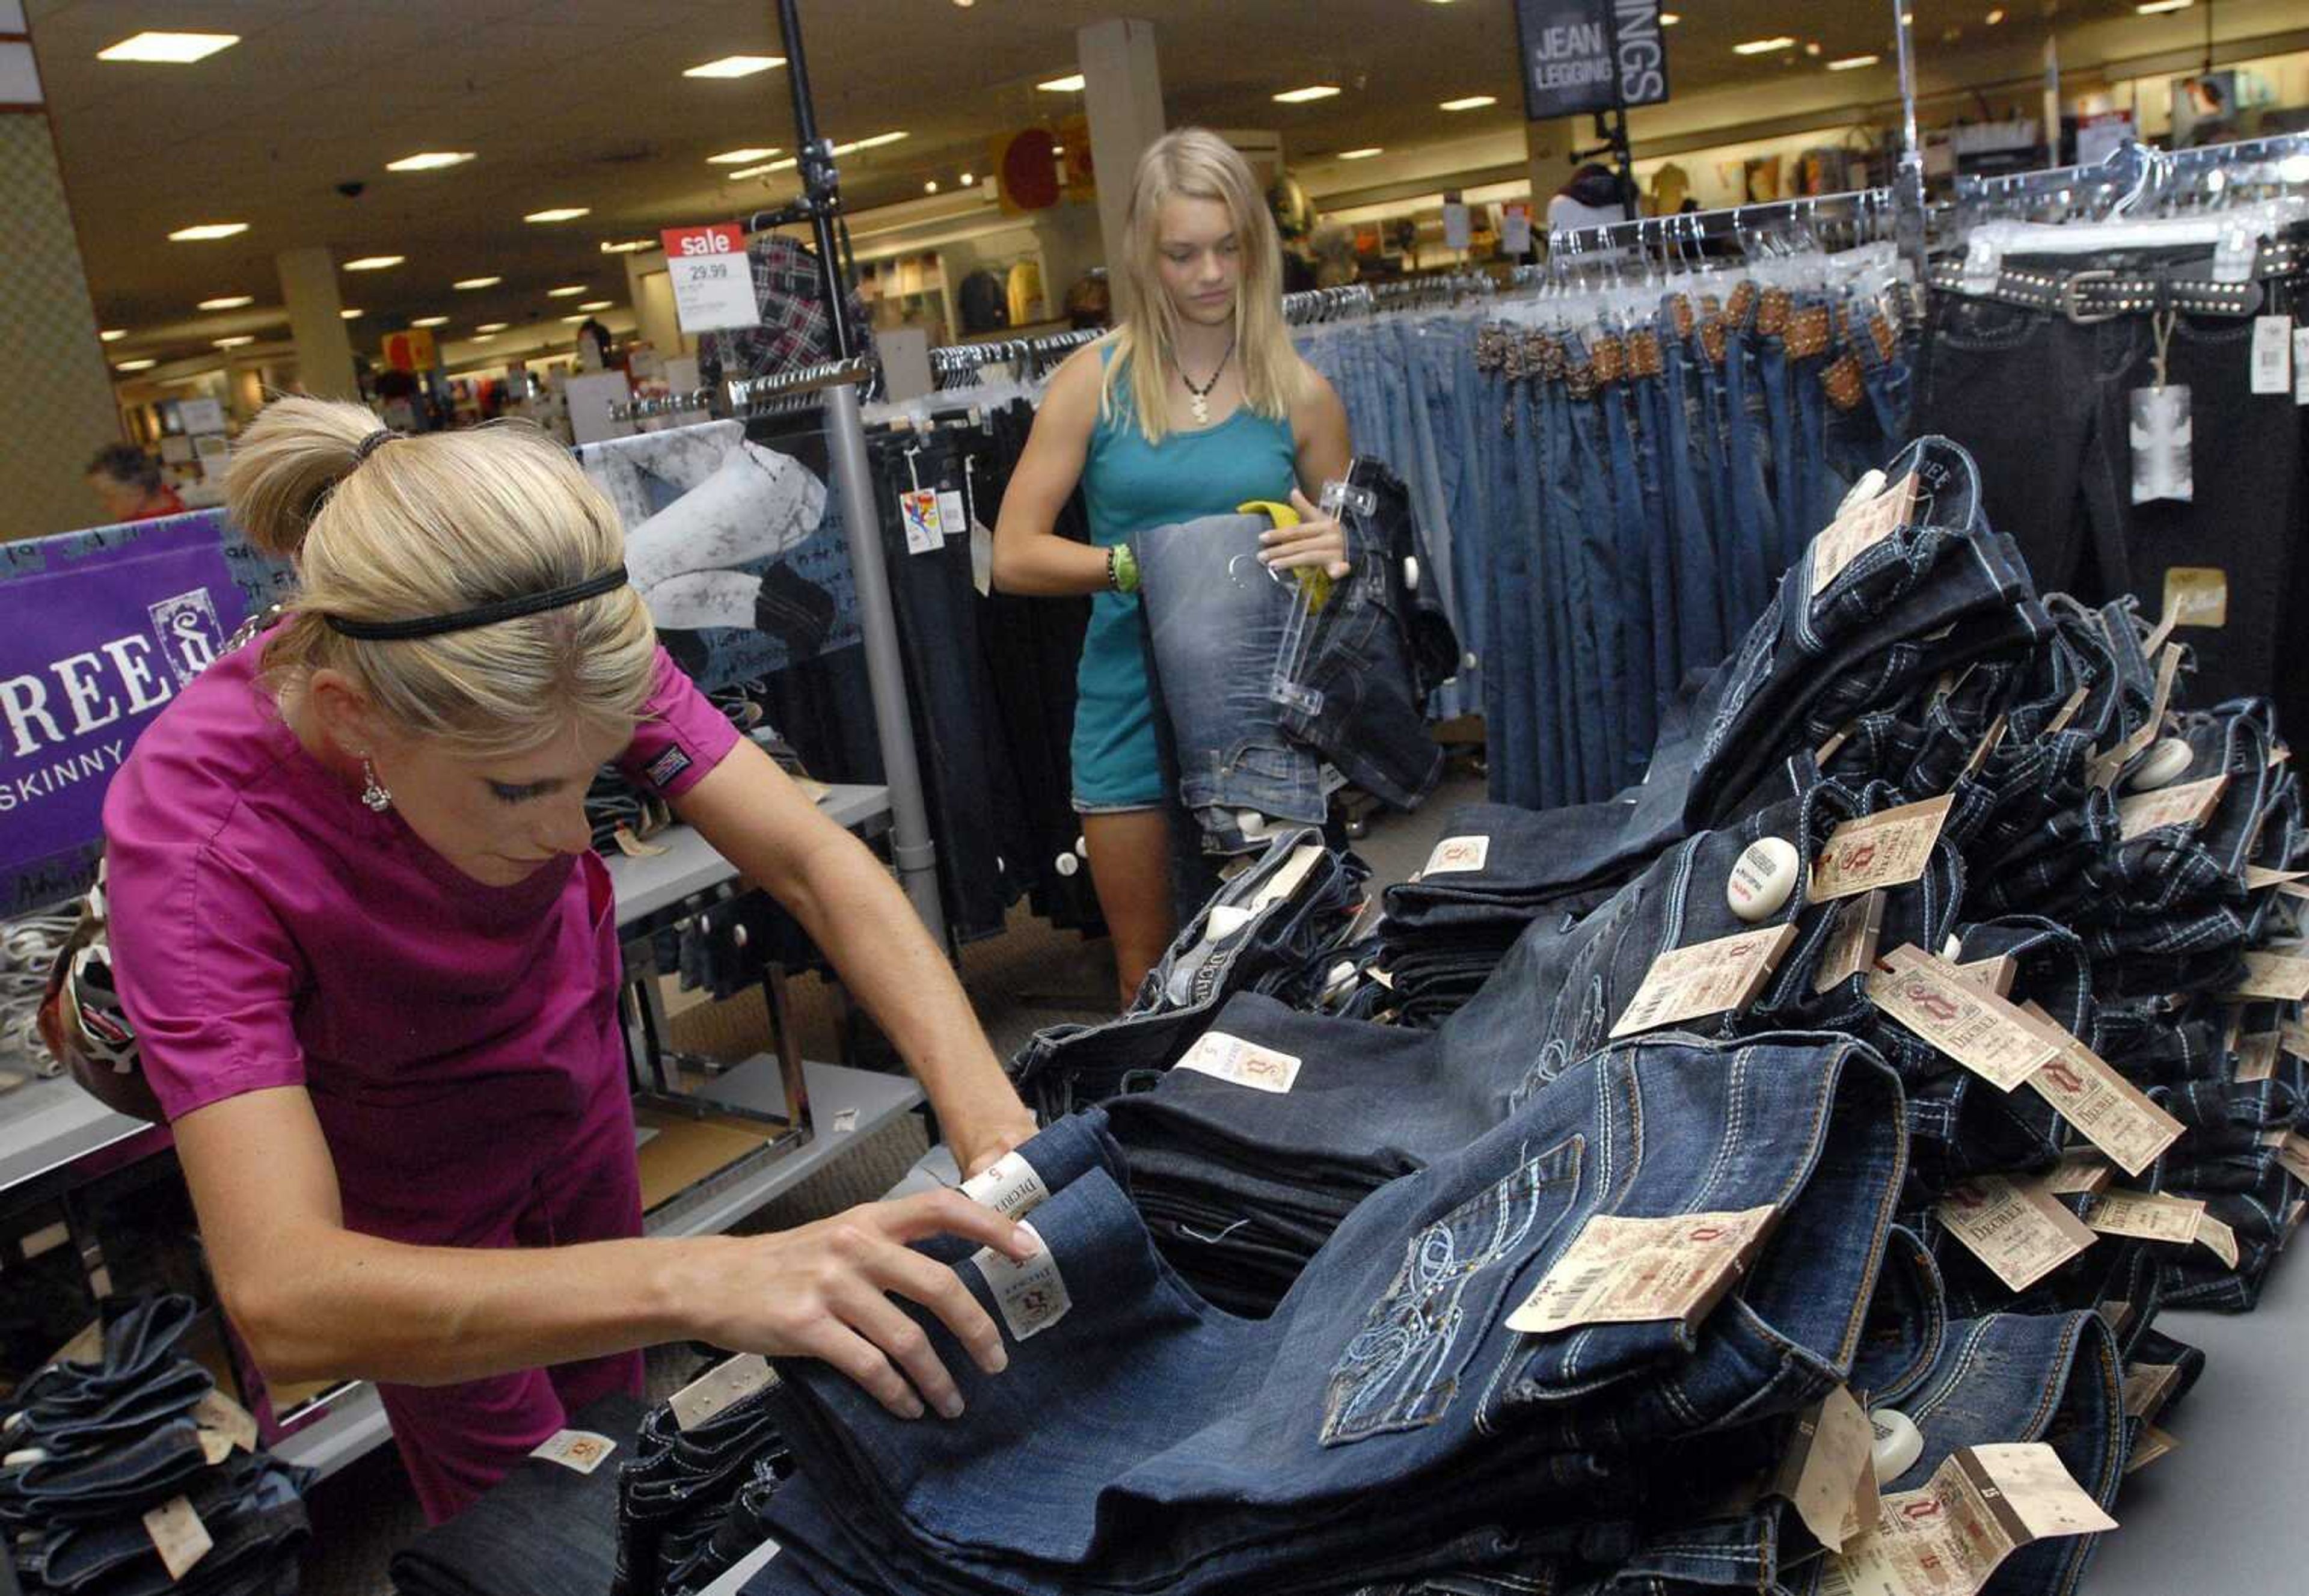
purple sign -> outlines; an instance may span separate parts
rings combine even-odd
[[[85,889],[101,838],[101,804],[108,784],[143,727],[215,658],[245,617],[246,603],[223,557],[216,516],[203,514],[95,530],[13,547],[0,585],[0,915],[52,902]]]

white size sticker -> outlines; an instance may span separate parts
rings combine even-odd
[[[2263,316],[2254,317],[2251,358],[2251,392],[2256,395],[2289,395],[2294,385],[2292,351],[2293,331],[2290,316]]]
[[[563,1429],[532,1450],[528,1455],[558,1464],[582,1475],[591,1475],[616,1449],[616,1444],[608,1437],[596,1433]]]
[[[1071,1301],[1054,1256],[1031,1224],[1022,1221],[1018,1227],[1031,1239],[1035,1251],[1023,1262],[1015,1262],[992,1247],[981,1248],[972,1261],[995,1296],[1003,1318],[1014,1339],[1022,1342],[1061,1320],[1071,1308]]]
[[[940,490],[937,495],[942,534],[947,537],[961,535],[968,529],[970,523],[963,495],[959,490]]]
[[[686,1433],[749,1396],[777,1383],[779,1377],[761,1354],[743,1354],[723,1361],[674,1394],[668,1402],[679,1428]]]
[[[1276,1094],[1289,1093],[1303,1062],[1298,1057],[1269,1049],[1223,1032],[1211,1031],[1198,1039],[1174,1067],[1202,1073],[1241,1086]]]
[[[1482,871],[1486,865],[1490,839],[1487,836],[1446,837],[1436,845],[1421,873],[1423,877],[1437,874]]]
[[[994,1165],[962,1184],[960,1189],[965,1196],[1003,1216],[1020,1219],[1049,1196],[1049,1191],[1033,1165],[1019,1151],[1014,1150],[1002,1156]]]

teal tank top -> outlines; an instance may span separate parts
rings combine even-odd
[[[1295,447],[1289,421],[1266,418],[1246,404],[1212,427],[1169,433],[1159,445],[1150,444],[1126,412],[1097,421],[1081,476],[1093,542],[1110,547],[1143,530],[1235,510],[1240,504],[1258,499],[1287,501],[1296,482]],[[1095,594],[1077,677],[1077,703],[1071,749],[1075,802],[1084,811],[1145,807],[1164,799],[1141,638],[1138,595],[1106,592]]]

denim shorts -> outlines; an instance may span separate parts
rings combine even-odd
[[[1167,806],[1167,801],[1161,794],[1146,799],[1115,802],[1087,802],[1077,794],[1071,797],[1071,805],[1077,814],[1085,817],[1160,811]]]

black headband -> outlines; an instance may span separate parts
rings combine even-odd
[[[627,585],[628,574],[623,564],[578,583],[547,592],[507,599],[447,614],[398,620],[366,621],[347,620],[331,613],[324,616],[328,626],[340,635],[359,640],[386,641],[421,638],[474,629],[572,605]]]
[[[366,437],[355,448],[351,467],[357,467],[380,447],[402,436],[388,428],[381,428]]]

